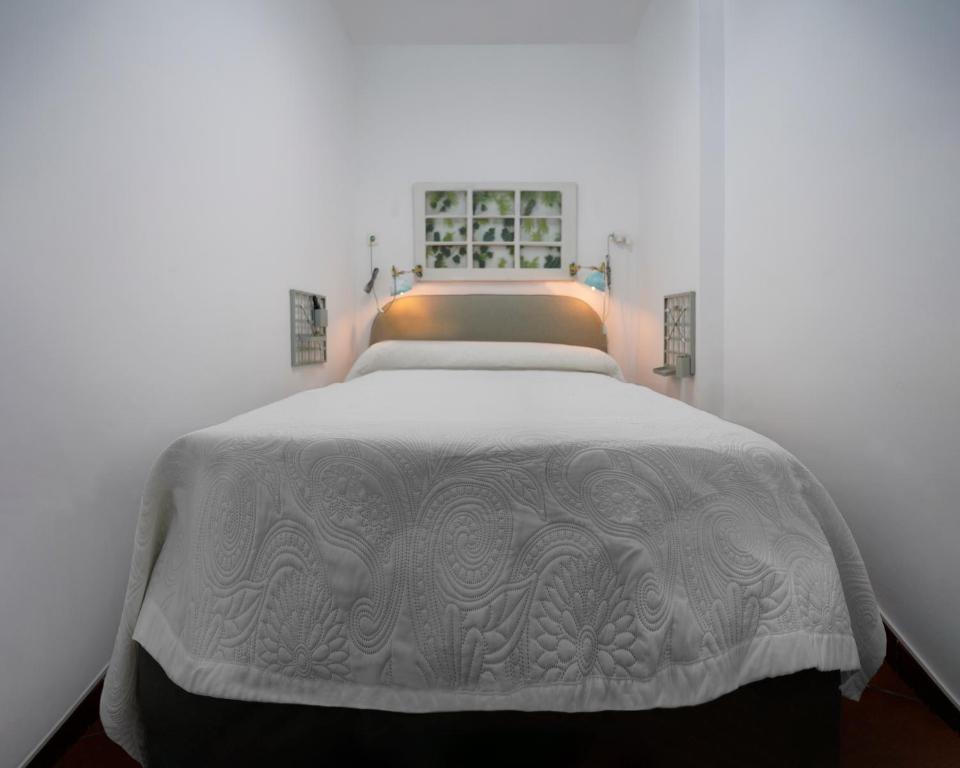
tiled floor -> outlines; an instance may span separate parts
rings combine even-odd
[[[68,751],[60,761],[56,763],[55,768],[137,768],[140,764],[131,758],[117,745],[107,737],[98,719],[87,731]]]
[[[960,768],[960,735],[920,702],[913,690],[885,663],[859,702],[843,701],[841,736],[841,767],[848,768],[875,766],[898,768]]]
[[[960,768],[960,735],[929,710],[899,676],[889,666],[884,665],[859,703],[843,701],[841,753],[841,768]],[[106,737],[98,720],[57,764],[57,768],[133,768],[138,765]]]

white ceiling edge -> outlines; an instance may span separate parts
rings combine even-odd
[[[351,40],[357,45],[565,44],[623,44],[635,39],[644,12],[650,0],[332,0]]]

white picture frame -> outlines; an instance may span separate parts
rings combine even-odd
[[[414,263],[424,266],[423,279],[433,281],[522,281],[573,280],[569,273],[569,265],[577,260],[577,187],[575,183],[461,182],[414,183]]]

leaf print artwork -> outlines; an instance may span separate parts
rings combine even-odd
[[[428,243],[448,243],[455,242],[459,243],[467,241],[467,220],[463,218],[427,218],[425,222],[425,238]]]
[[[562,193],[558,191],[522,191],[521,196],[521,213],[523,217],[536,216],[558,216],[562,214]]]
[[[561,223],[559,219],[539,218],[525,218],[521,220],[521,240],[531,242],[561,242]]]
[[[576,189],[574,184],[545,184],[543,189],[523,183],[512,186],[463,184],[469,189],[456,189],[456,183],[443,189],[427,184],[415,184],[417,227],[423,228],[415,232],[416,255],[413,263],[422,265],[427,271],[426,280],[471,279],[470,274],[438,273],[433,270],[479,269],[490,270],[487,274],[472,277],[483,280],[520,280],[567,279],[566,264],[576,260]]]
[[[515,238],[515,220],[506,218],[474,218],[473,223],[473,240],[487,243],[494,242],[501,242],[512,243]]]
[[[467,260],[467,246],[463,245],[454,245],[452,246],[429,246],[426,251],[426,266],[429,268],[439,269],[446,268],[465,268]]]
[[[427,215],[448,214],[454,215],[459,214],[463,215],[467,213],[466,202],[466,191],[431,191],[426,193],[425,201],[426,203],[426,211]]]
[[[561,248],[553,246],[521,246],[520,261],[521,268],[533,269],[542,267],[549,269],[559,269],[561,266]]]
[[[513,267],[514,263],[514,249],[512,246],[500,245],[475,245],[473,251],[473,264],[474,268],[485,268],[500,269]]]
[[[488,214],[506,216],[514,214],[515,210],[515,193],[510,190],[488,191],[476,190],[473,194],[473,211],[474,215]]]

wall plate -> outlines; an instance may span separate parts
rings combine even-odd
[[[291,366],[295,367],[323,363],[327,361],[327,319],[326,298],[321,294],[290,289]],[[315,313],[314,296],[318,301],[320,310]]]
[[[695,309],[696,302],[695,291],[664,296],[663,365],[653,371],[659,375],[683,377],[695,375]]]

